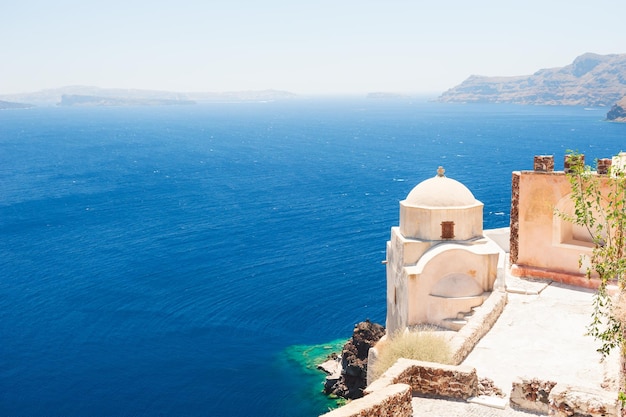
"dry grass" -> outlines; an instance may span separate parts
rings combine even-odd
[[[440,333],[426,329],[401,334],[377,344],[378,357],[371,370],[374,380],[378,378],[400,358],[412,359],[416,360],[447,364],[451,364],[452,354],[448,340]]]

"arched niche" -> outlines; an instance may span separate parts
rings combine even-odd
[[[567,216],[574,216],[575,208],[571,192],[560,199],[555,206],[555,211],[553,217],[553,239],[554,243],[575,245],[589,248],[595,246],[593,235],[597,234],[597,226],[590,230],[585,226],[576,224],[563,218],[563,214]],[[597,218],[598,214],[593,215]],[[603,231],[602,236],[606,235]]]
[[[479,296],[485,291],[480,284],[468,274],[460,273],[450,273],[445,276],[436,282],[431,289],[430,295],[439,297],[452,298]]]

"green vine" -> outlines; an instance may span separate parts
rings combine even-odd
[[[624,325],[617,316],[607,286],[616,284],[622,294],[626,285],[626,177],[623,171],[613,166],[607,176],[600,176],[588,166],[584,166],[583,155],[569,150],[565,159],[570,163],[567,175],[572,191],[571,197],[574,205],[573,214],[557,211],[558,215],[565,220],[585,228],[591,237],[594,246],[591,254],[586,272],[587,277],[597,277],[601,281],[593,299],[593,312],[587,332],[602,344],[598,350],[605,358],[615,347],[624,347]],[[582,256],[578,266],[584,265]]]

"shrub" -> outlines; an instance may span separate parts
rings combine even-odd
[[[591,323],[588,328],[590,334],[603,345],[597,350],[606,357],[614,347],[623,348],[626,343],[624,339],[625,323],[617,317],[611,294],[607,289],[607,285],[616,283],[621,293],[626,292],[626,172],[618,165],[611,168],[609,176],[599,175],[590,166],[585,166],[583,156],[576,152],[568,151],[567,157],[570,162],[570,168],[567,174],[572,190],[571,197],[574,204],[574,214],[556,212],[560,217],[572,223],[586,228],[593,241],[594,245],[589,261],[590,265],[586,270],[588,278],[596,275],[600,280],[600,284],[594,296],[592,318]],[[583,266],[582,256],[578,265]]]
[[[378,357],[371,370],[372,372],[373,380],[378,378],[400,358],[411,359],[446,364],[450,364],[452,356],[451,349],[448,341],[444,335],[438,332],[426,329],[423,329],[415,331],[402,333],[377,344]]]

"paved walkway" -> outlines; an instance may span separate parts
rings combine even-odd
[[[518,417],[537,416],[537,414],[512,409],[507,405],[505,409],[494,408],[476,404],[438,399],[429,399],[414,397],[413,402],[414,417]]]
[[[476,368],[479,378],[490,378],[507,396],[504,409],[462,402],[420,398],[413,398],[414,416],[447,416],[529,416],[537,414],[511,409],[508,402],[512,382],[518,377],[536,378],[598,389],[610,385],[615,392],[619,369],[619,358],[616,353],[603,362],[596,350],[600,345],[593,338],[585,335],[592,308],[591,303],[593,291],[556,283],[532,282],[507,276],[506,281],[508,304],[491,330],[479,342],[463,363]]]

